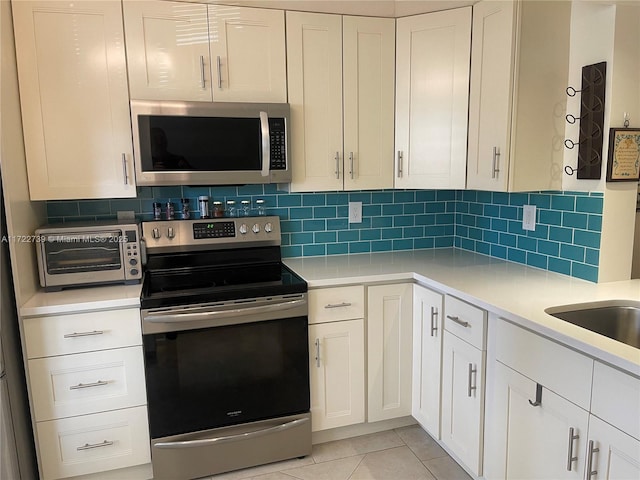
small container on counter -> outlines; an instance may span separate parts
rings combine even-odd
[[[213,217],[215,218],[219,218],[224,216],[224,207],[222,202],[220,201],[214,201],[213,204]]]
[[[153,216],[154,220],[161,220],[162,218],[162,207],[160,202],[153,202]]]
[[[181,213],[182,219],[188,220],[190,217],[190,201],[188,198],[185,198],[181,199]]]
[[[198,198],[198,202],[200,218],[210,218],[209,215],[209,197],[207,196],[199,196]]]
[[[166,204],[166,218],[167,220],[171,220],[175,219],[175,211],[174,204],[170,201],[169,200]]]
[[[255,202],[255,206],[256,212],[258,216],[265,216],[266,214],[265,201],[262,199],[257,199]]]
[[[227,200],[226,205],[226,213],[228,217],[236,217],[237,212],[236,209],[235,201],[233,200]]]

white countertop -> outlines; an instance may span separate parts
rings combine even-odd
[[[117,285],[97,287],[68,289],[57,292],[38,292],[19,308],[21,318],[27,317],[68,313],[75,313],[98,310],[105,310],[140,306],[141,283],[134,285]]]
[[[640,301],[640,280],[596,284],[578,279],[457,249],[450,248],[422,250],[283,259],[284,263],[305,279],[312,288],[358,283],[386,282],[412,280],[482,307],[527,328],[612,365],[640,376],[640,350],[576,326],[545,313],[545,309],[549,307],[607,300],[627,300]]]

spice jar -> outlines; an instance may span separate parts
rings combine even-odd
[[[250,214],[250,201],[248,200],[242,200],[241,203],[241,215],[244,216],[249,216]]]
[[[186,220],[190,218],[190,201],[188,198],[185,198],[181,199],[181,211],[182,219]]]
[[[266,214],[265,203],[263,199],[256,199],[255,204],[256,212],[258,216],[265,216]]]
[[[159,202],[153,202],[153,216],[154,220],[161,220],[162,218],[162,212],[161,203]]]
[[[227,200],[226,205],[226,213],[228,217],[235,217],[237,212],[236,211],[235,201],[233,200]]]
[[[213,217],[219,218],[224,216],[224,210],[223,203],[220,201],[214,201],[213,204]]]
[[[174,204],[169,200],[166,204],[166,219],[169,220],[173,220],[175,217],[175,213]]]
[[[198,198],[198,202],[200,218],[209,218],[209,197],[207,196],[199,196]]]

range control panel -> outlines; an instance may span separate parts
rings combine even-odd
[[[187,220],[175,220],[142,222],[142,230],[147,249],[178,250],[229,248],[235,248],[243,246],[280,246],[281,240],[280,219],[276,216],[249,217]]]

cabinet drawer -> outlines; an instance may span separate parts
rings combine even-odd
[[[360,285],[354,286],[320,289],[313,289],[309,291],[309,324],[364,318],[364,286]]]
[[[482,309],[451,296],[446,295],[444,308],[445,316],[444,323],[445,329],[474,346],[482,350],[485,349],[485,335],[487,319],[487,312]]]
[[[142,346],[39,359],[29,360],[29,378],[32,391],[34,411],[36,422],[142,405],[146,403],[146,398]]]
[[[25,318],[23,322],[25,338],[27,358],[35,358],[76,353],[138,345],[142,345],[139,308],[127,309]]]
[[[593,385],[591,412],[598,417],[634,437],[640,440],[640,379],[596,361],[594,364]]]
[[[147,407],[139,407],[64,419],[37,423],[37,435],[42,469],[41,473],[43,480],[55,479],[111,470],[134,466],[150,462],[149,435],[147,420]]]
[[[591,392],[593,365],[593,360],[568,348],[502,319],[497,322],[496,339],[496,359],[506,365],[521,373],[535,382],[576,404],[585,410],[589,410]]]

